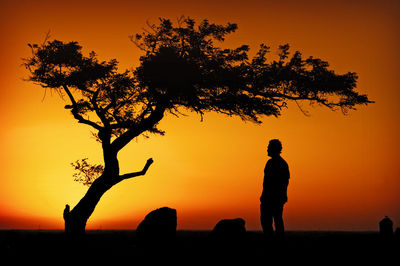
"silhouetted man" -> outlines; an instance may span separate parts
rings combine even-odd
[[[268,150],[268,156],[271,157],[266,164],[264,171],[263,191],[260,199],[261,203],[260,207],[261,217],[261,224],[266,237],[272,236],[274,232],[273,227],[273,221],[274,223],[277,236],[282,237],[284,234],[284,224],[282,216],[284,204],[287,202],[287,188],[290,176],[288,165],[284,159],[280,156],[282,148],[281,142],[277,139],[273,139],[269,141]]]

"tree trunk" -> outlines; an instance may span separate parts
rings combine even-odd
[[[99,136],[102,141],[103,154],[105,166],[103,173],[93,182],[84,196],[74,208],[70,212],[68,204],[64,210],[65,232],[68,235],[76,235],[74,236],[84,235],[87,221],[93,212],[96,206],[105,192],[118,183],[119,169],[119,163],[117,157],[117,153],[110,146],[110,140],[111,136],[109,133],[100,131]]]
[[[119,163],[117,157],[118,151],[130,141],[134,137],[146,130],[138,130],[133,130],[134,134],[128,134],[123,137],[121,136],[114,141],[112,147],[110,143],[111,136],[110,132],[99,132],[99,136],[102,141],[103,154],[105,166],[102,175],[95,180],[91,185],[85,195],[71,211],[69,205],[66,205],[64,210],[65,232],[67,235],[80,236],[85,234],[86,223],[93,212],[96,206],[105,192],[118,183],[125,179],[131,178],[145,173],[150,164],[146,163],[145,168],[139,172],[127,174],[120,176],[119,173]]]
[[[102,175],[92,183],[85,195],[73,209],[70,212],[68,204],[64,210],[65,232],[67,235],[76,236],[81,236],[85,234],[85,230],[87,221],[93,212],[97,204],[104,193],[115,184],[109,180],[113,180],[106,176]]]

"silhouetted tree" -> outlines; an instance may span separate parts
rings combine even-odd
[[[32,56],[23,60],[24,64],[31,74],[28,80],[55,91],[62,97],[68,96],[70,103],[64,106],[70,110],[73,116],[78,122],[89,126],[95,130],[95,134],[103,149],[104,165],[89,165],[85,159],[76,161],[73,165],[79,172],[74,178],[90,186],[86,194],[72,210],[67,206],[64,212],[67,232],[83,233],[88,219],[103,194],[110,188],[123,180],[145,173],[153,160],[149,159],[143,170],[136,173],[120,174],[117,155],[131,140],[142,134],[152,133],[165,134],[156,126],[167,112],[178,116],[185,110],[196,112],[202,116],[207,112],[214,112],[239,117],[244,120],[259,123],[262,116],[279,116],[289,101],[307,101],[325,106],[331,109],[340,109],[345,112],[357,105],[370,103],[366,95],[355,92],[357,77],[356,73],[351,72],[340,75],[329,69],[327,62],[311,57],[304,59],[300,52],[289,54],[289,45],[280,45],[277,60],[266,60],[270,48],[263,43],[254,58],[248,58],[249,46],[243,45],[235,49],[219,48],[215,43],[224,41],[225,37],[237,29],[237,24],[217,25],[204,20],[198,25],[193,19],[181,17],[175,26],[167,19],[160,19],[159,25],[148,24],[148,28],[141,33],[130,38],[144,53],[140,58],[140,65],[132,71],[117,71],[117,60],[99,61],[94,51],[85,57],[78,42],[46,41],[42,44],[28,44],[32,51]]]

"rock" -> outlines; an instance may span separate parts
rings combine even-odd
[[[141,244],[154,244],[152,245],[165,244],[174,241],[176,236],[177,218],[177,214],[176,210],[167,207],[163,207],[155,210],[146,215],[144,219],[138,226],[136,231],[138,240]]]
[[[380,221],[379,226],[379,231],[381,236],[384,237],[389,237],[393,236],[393,223],[386,215],[385,218]]]
[[[244,237],[246,232],[245,225],[245,221],[241,218],[238,218],[234,219],[225,219],[218,222],[212,231],[210,235],[213,239],[222,240],[236,240],[241,241]]]
[[[397,240],[400,240],[400,227],[397,227],[396,231],[395,229],[395,236]]]

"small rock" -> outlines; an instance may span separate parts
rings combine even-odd
[[[393,223],[386,215],[385,218],[380,221],[379,226],[380,235],[383,237],[389,237],[393,236]]]
[[[235,219],[225,219],[218,222],[214,228],[211,233],[211,237],[215,239],[224,240],[242,240],[246,232],[245,225],[245,221],[241,218],[237,218]]]

